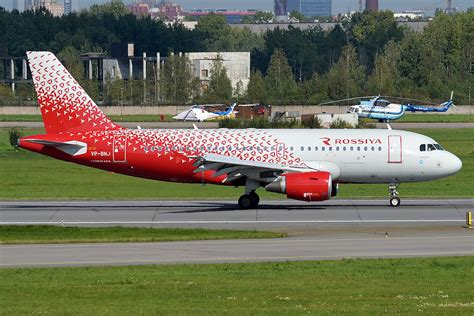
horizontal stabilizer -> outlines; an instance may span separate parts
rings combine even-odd
[[[64,152],[70,155],[75,156],[85,154],[87,151],[87,144],[82,142],[77,141],[59,142],[52,141],[40,139],[28,139],[25,141],[32,143],[40,144],[48,147],[52,147]]]

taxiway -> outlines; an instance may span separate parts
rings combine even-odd
[[[0,202],[0,224],[53,224],[87,226],[110,226],[195,227],[274,230],[288,232],[289,238],[281,239],[204,241],[141,243],[22,245],[0,245],[0,267],[116,265],[241,262],[338,259],[343,258],[364,258],[474,255],[474,231],[464,228],[465,212],[473,209],[474,199],[457,200],[403,200],[403,205],[397,208],[388,207],[386,200],[335,200],[314,204],[284,200],[280,201],[264,201],[258,210],[238,210],[234,201],[88,201],[72,202],[42,201]]]

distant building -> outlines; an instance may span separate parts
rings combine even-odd
[[[155,67],[159,68],[161,64],[166,63],[166,58],[161,58],[159,52],[156,56],[140,57],[134,57],[134,46],[130,43],[119,43],[112,46],[112,58],[100,56],[93,54],[81,55],[81,59],[87,63],[90,70],[85,72],[89,74],[94,73],[97,79],[105,81],[104,82],[117,80],[144,79],[144,63],[154,63]],[[215,60],[221,60],[234,90],[240,85],[241,92],[245,92],[248,86],[250,79],[250,52],[193,52],[184,54],[190,61],[193,66],[194,76],[200,80],[202,91],[204,91],[208,88],[210,79],[212,75],[213,64]],[[97,61],[98,67],[96,73],[92,69],[92,61]],[[91,74],[88,78],[92,79]]]
[[[30,10],[31,10],[32,4],[32,0],[25,0],[24,3],[24,9],[25,11]]]
[[[378,2],[378,0],[366,0],[366,8],[364,8],[368,11],[378,11],[379,7]]]
[[[133,4],[128,6],[128,7],[132,14],[136,15],[137,16],[148,15],[149,13],[149,4],[147,3],[137,3]]]
[[[394,13],[394,16],[395,20],[400,21],[406,21],[423,20],[424,18],[424,12],[422,11],[404,11],[400,13]]]
[[[25,10],[37,10],[43,7],[44,8],[49,11],[54,16],[60,16],[64,14],[64,8],[61,4],[57,4],[55,0],[25,0]]]
[[[309,18],[316,17],[321,17],[325,16],[329,17],[332,16],[332,0],[288,0],[287,5],[287,12],[291,13],[291,12],[295,11],[299,12],[305,16]]]
[[[158,7],[151,8],[149,11],[151,16],[155,18],[158,18],[167,21],[179,21],[183,19],[183,12],[182,7],[178,4],[174,4],[170,2],[166,2],[162,1],[159,5]]]
[[[64,0],[64,14],[67,15],[71,13],[72,11],[72,0]]]
[[[155,19],[159,19],[167,21],[180,21],[184,17],[182,8],[179,4],[175,4],[170,2],[162,1],[159,2],[154,0],[135,0],[131,5],[127,5],[132,14],[139,16],[148,15]]]
[[[183,13],[187,16],[193,17],[197,19],[201,18],[200,17],[208,15],[212,13],[217,14],[223,15],[225,16],[228,23],[232,24],[241,23],[243,18],[247,16],[255,16],[255,15],[257,11],[228,11],[225,9],[200,9],[196,10],[193,10],[190,12]]]
[[[213,62],[219,58],[222,60],[222,63],[232,84],[233,89],[235,90],[240,82],[242,90],[246,91],[248,85],[250,80],[250,52],[197,52],[195,53],[186,53],[186,55],[194,66],[195,75],[201,82],[204,91],[207,89],[212,72]]]
[[[287,0],[274,0],[274,15],[277,16],[285,16],[288,14],[287,7]]]

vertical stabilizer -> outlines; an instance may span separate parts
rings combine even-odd
[[[92,130],[107,130],[120,128],[119,126],[110,121],[56,57],[55,55],[49,52],[27,52],[28,60],[45,128],[47,133],[57,133],[72,130],[79,130],[83,131]]]

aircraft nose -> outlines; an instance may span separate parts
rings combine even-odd
[[[452,154],[451,155],[446,164],[446,168],[449,174],[451,175],[456,173],[460,171],[462,167],[462,161],[456,156]]]

